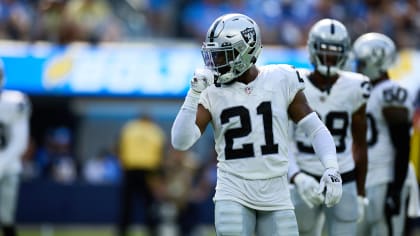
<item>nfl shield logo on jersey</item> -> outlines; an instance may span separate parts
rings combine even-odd
[[[250,87],[245,87],[245,91],[247,94],[251,94],[252,90],[252,88]]]

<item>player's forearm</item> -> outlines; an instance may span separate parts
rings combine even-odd
[[[323,165],[326,169],[331,168],[335,168],[333,169],[339,170],[339,168],[336,153],[336,149],[334,141],[330,133],[327,128],[323,128],[318,131],[314,137],[312,141],[313,149],[314,147],[315,152],[320,159]]]
[[[356,145],[358,144],[353,144],[353,156],[355,163],[356,181],[357,187],[357,191],[359,196],[365,196],[365,185],[367,170],[367,164],[368,166],[367,157],[367,146],[366,144],[362,144]]]
[[[180,110],[173,124],[171,131],[171,142],[173,147],[179,150],[186,150],[190,148],[198,139],[201,135],[201,131],[195,124],[197,109],[200,94],[195,93],[190,90],[188,93],[183,105]]]
[[[395,151],[394,166],[394,179],[392,184],[396,191],[400,191],[403,185],[408,171],[409,157],[409,153],[410,145],[409,147],[410,139],[410,130],[411,124],[407,123],[396,125],[390,125],[389,128],[392,142],[394,146]]]
[[[172,145],[175,149],[182,150],[187,150],[198,140],[201,135],[200,129],[196,126],[195,121],[195,112],[189,110],[181,109],[176,118],[171,130],[171,141]]]
[[[302,119],[298,124],[302,129],[310,138],[314,149],[316,154],[320,159],[325,168],[333,168],[337,170],[339,169],[336,154],[336,149],[334,141],[331,134],[315,113],[314,112]]]
[[[290,147],[289,148],[289,154],[288,152],[289,159],[288,176],[289,182],[293,183],[293,179],[300,171],[300,169],[296,161],[294,152],[290,150]],[[293,145],[290,141],[290,146],[293,146]]]
[[[366,105],[362,105],[352,116],[352,127],[351,129],[353,141],[352,148],[353,159],[355,163],[356,180],[358,195],[361,196],[365,196],[365,184],[368,166],[368,160],[367,158],[368,154],[367,142],[366,138],[367,130],[366,109]]]

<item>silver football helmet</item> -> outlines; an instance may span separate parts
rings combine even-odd
[[[345,65],[351,46],[350,38],[346,28],[342,23],[336,20],[327,18],[319,21],[313,25],[309,32],[307,45],[310,56],[310,60],[317,71],[326,76],[332,76],[337,74]]]
[[[256,61],[262,49],[261,35],[260,30],[256,22],[247,16],[240,14],[226,14],[215,20],[208,30],[205,41],[203,42],[202,53],[205,65],[215,73],[218,83],[227,83],[240,76],[252,66]]]
[[[396,47],[393,41],[387,36],[383,34],[379,33],[367,33],[362,35],[354,42],[353,47],[353,54],[355,58],[357,70],[367,76],[372,80],[378,79],[382,73],[386,72],[394,63],[396,59]]]

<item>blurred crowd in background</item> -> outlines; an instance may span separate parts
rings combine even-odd
[[[327,0],[168,0],[0,0],[0,38],[5,39],[32,41],[46,41],[62,44],[78,41],[88,41],[94,43],[105,41],[130,41],[145,40],[153,38],[167,39],[194,40],[201,43],[206,31],[213,20],[224,13],[235,12],[247,14],[258,22],[264,35],[262,43],[294,47],[305,46],[307,33],[312,24],[321,18],[330,17],[341,21],[346,25],[353,39],[364,33],[373,31],[383,33],[394,39],[398,47],[419,48],[420,20],[420,2],[416,0],[357,0],[349,1]]]

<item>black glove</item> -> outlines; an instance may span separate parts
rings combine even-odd
[[[401,199],[400,192],[402,191],[395,188],[392,184],[388,184],[387,192],[385,202],[385,212],[388,216],[397,215],[400,213]]]

